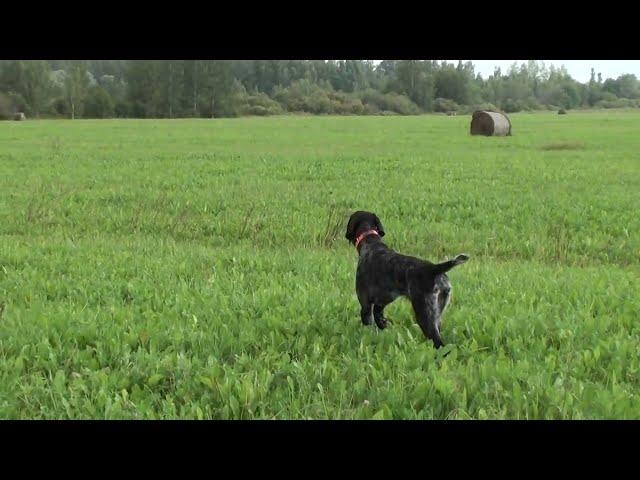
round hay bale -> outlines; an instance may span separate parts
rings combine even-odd
[[[14,117],[14,120],[17,121],[22,121],[26,120],[26,117],[24,113],[22,112],[17,112]]]
[[[478,110],[473,113],[470,129],[471,135],[498,136],[511,136],[511,123],[509,119],[505,114],[488,110]]]

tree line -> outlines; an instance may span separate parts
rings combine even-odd
[[[19,111],[31,117],[86,118],[147,118],[228,117],[250,115],[272,115],[288,113],[372,115],[409,115],[432,112],[468,112],[480,108],[515,112],[524,110],[640,107],[640,83],[634,75],[628,74],[604,80],[592,68],[590,82],[581,83],[572,78],[564,67],[546,66],[544,62],[530,61],[520,65],[514,64],[504,73],[498,68],[486,79],[476,73],[472,62],[451,63],[429,60],[385,60],[377,64],[364,60],[325,61],[315,60],[4,60],[0,62],[0,118],[8,118]]]

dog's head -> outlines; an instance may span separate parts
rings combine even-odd
[[[363,211],[358,211],[352,214],[347,225],[346,233],[345,237],[352,243],[354,244],[359,233],[361,233],[367,230],[376,230],[381,238],[385,235],[383,226],[379,218],[374,213]]]

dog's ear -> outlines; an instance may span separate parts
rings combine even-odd
[[[376,229],[381,237],[383,237],[385,234],[384,228],[380,220],[377,216],[376,214],[375,216],[374,214],[376,226],[375,224]]]
[[[357,224],[356,217],[355,215],[352,215],[349,220],[348,222],[345,236],[348,241],[352,242],[356,241],[355,240],[355,236]]]

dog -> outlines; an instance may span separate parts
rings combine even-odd
[[[384,317],[384,308],[400,296],[408,298],[411,302],[417,322],[425,336],[433,342],[436,349],[444,346],[440,332],[442,315],[449,303],[452,289],[451,284],[446,274],[450,269],[467,261],[470,257],[465,254],[458,255],[455,259],[436,264],[413,257],[400,254],[387,247],[381,240],[385,233],[381,220],[373,213],[364,211],[357,211],[350,216],[346,231],[346,239],[355,246],[359,256],[356,278],[356,292],[361,308],[361,320],[364,325],[370,325],[372,316],[378,328],[383,330],[387,325],[387,321]]]

